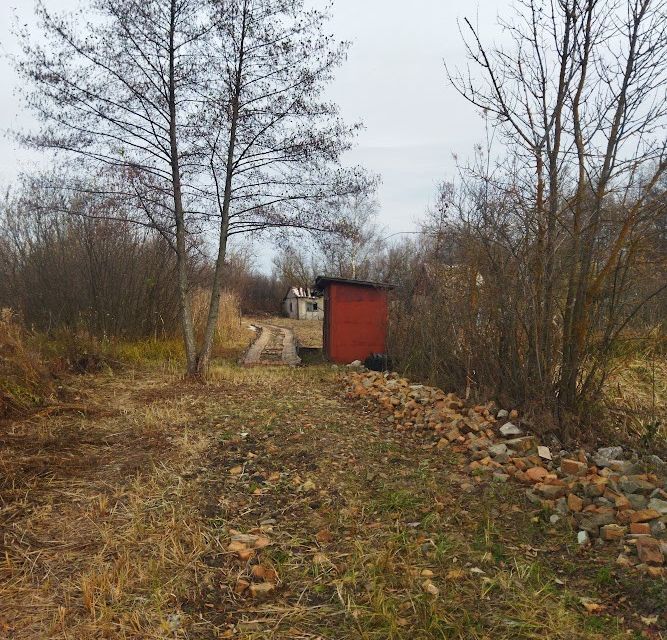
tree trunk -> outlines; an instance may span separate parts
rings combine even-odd
[[[247,3],[244,3],[243,18],[239,48],[239,54],[234,83],[230,132],[228,141],[224,190],[222,204],[219,208],[221,217],[219,246],[212,287],[208,316],[202,345],[196,360],[196,371],[199,376],[204,376],[208,370],[218,321],[229,229],[229,216],[232,193],[234,170],[234,159],[238,126],[244,57],[244,47],[246,32]],[[212,165],[212,170],[215,178],[215,170]]]
[[[187,242],[182,197],[182,191],[177,133],[175,70],[175,44],[174,40],[176,16],[176,0],[171,0],[170,42],[169,51],[169,117],[170,161],[171,165],[176,233],[177,272],[177,282],[180,312],[186,359],[186,375],[191,376],[196,374],[196,346],[189,294]]]

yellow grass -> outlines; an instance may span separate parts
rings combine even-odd
[[[38,354],[29,344],[29,337],[27,333],[10,309],[0,309],[0,418],[13,414],[24,412],[33,409],[43,403],[45,395],[50,394],[51,388],[48,373]]]
[[[635,357],[618,364],[607,382],[605,389],[606,420],[609,428],[615,431],[616,435],[624,440],[663,450],[667,447],[667,356],[660,354],[640,357]]]
[[[191,404],[187,397],[138,402],[130,397],[138,392],[149,395],[163,388],[163,381],[150,379],[118,380],[104,375],[88,382],[92,390],[85,398],[115,415],[91,419],[69,416],[16,423],[3,436],[0,465],[5,482],[2,487],[5,553],[0,566],[0,637],[25,638],[167,638],[179,612],[178,602],[193,585],[198,570],[206,571],[201,557],[218,543],[208,535],[197,511],[198,502],[191,486],[183,483],[183,476],[200,466],[202,453],[210,446],[208,434],[190,429]]]
[[[155,640],[178,639],[295,640],[309,638],[376,640],[486,639],[595,640],[635,637],[664,601],[662,584],[615,568],[616,548],[579,550],[565,521],[552,526],[546,514],[526,503],[521,486],[478,482],[463,473],[460,459],[393,430],[372,409],[346,397],[344,378],[328,366],[244,368],[232,361],[217,359],[206,384],[183,382],[180,369],[161,363],[63,380],[64,392],[89,409],[85,411],[0,423],[0,524],[4,546],[0,562],[0,637],[21,640]],[[248,562],[227,551],[232,531],[251,532],[261,527],[271,544]],[[259,562],[277,573],[276,590],[265,601],[237,591],[240,578],[248,581]],[[598,615],[587,614],[579,598],[591,598],[603,607]],[[439,588],[437,597],[424,592],[425,574]],[[460,491],[462,480],[475,484],[473,494]]]

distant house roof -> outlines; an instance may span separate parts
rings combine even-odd
[[[317,290],[321,290],[325,285],[333,283],[339,283],[367,287],[387,289],[394,289],[395,285],[387,283],[378,282],[335,277],[320,276],[316,278],[315,287]]]
[[[320,297],[317,291],[313,289],[309,288],[295,287],[291,287],[284,296],[283,300],[287,299],[291,294],[296,298],[315,298]]]

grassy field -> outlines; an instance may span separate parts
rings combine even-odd
[[[0,638],[27,639],[293,639],[543,639],[662,638],[667,601],[663,583],[625,572],[614,564],[618,549],[586,550],[577,548],[572,530],[526,503],[522,489],[512,484],[479,484],[465,492],[461,459],[391,429],[362,403],[348,399],[342,374],[326,366],[292,368],[241,368],[234,359],[217,359],[208,384],[183,383],[172,362],[67,378],[59,392],[72,401],[59,410],[0,424],[0,524],[4,546],[0,564]],[[244,555],[229,544],[243,536],[260,537],[262,545]]]

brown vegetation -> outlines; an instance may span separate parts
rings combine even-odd
[[[5,550],[0,565],[0,635],[16,638],[161,640],[168,637],[253,640],[323,637],[408,640],[414,638],[495,638],[539,637],[552,640],[627,638],[629,633],[659,633],[665,622],[657,617],[665,597],[660,582],[630,574],[615,565],[613,548],[577,550],[568,527],[551,524],[542,509],[531,506],[514,486],[474,479],[470,494],[459,490],[467,476],[458,457],[396,430],[383,417],[344,396],[344,379],[329,368],[243,368],[227,363],[215,364],[208,385],[183,383],[179,369],[147,364],[139,370],[66,379],[69,394],[88,405],[107,408],[107,415],[67,414],[24,419],[2,427],[0,456],[2,508],[0,528]]]
[[[48,371],[37,352],[30,346],[25,330],[17,320],[10,309],[0,309],[0,419],[32,410],[43,404],[51,389]]]

